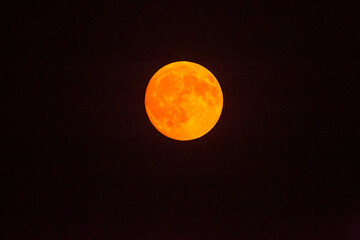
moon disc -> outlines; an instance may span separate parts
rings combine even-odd
[[[145,95],[145,108],[150,121],[159,132],[172,139],[184,141],[196,139],[208,133],[215,125],[219,119],[223,108],[223,94],[219,83],[213,74],[206,68],[196,63],[185,61],[181,61],[168,64],[158,70],[149,81]]]

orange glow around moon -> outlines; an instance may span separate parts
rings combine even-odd
[[[213,74],[209,70],[198,64],[186,61],[172,62],[158,70],[150,80],[147,87],[145,95],[145,106],[147,114],[151,122],[158,131],[170,138],[183,141],[196,139],[208,133],[215,125],[219,119],[222,111],[223,103],[223,95],[220,85]]]

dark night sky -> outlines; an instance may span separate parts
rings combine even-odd
[[[301,239],[327,239],[360,240],[360,205],[359,156],[355,145],[359,138],[359,66],[359,5],[356,1],[322,2],[312,1],[269,3],[219,1],[215,3],[196,1],[124,1],[57,4],[8,1],[1,3],[1,51],[6,61],[2,63],[1,106],[1,171],[6,223],[1,229],[2,239],[126,239],[132,240],[229,239],[260,240]],[[202,138],[187,142],[174,141],[158,133],[147,118],[144,106],[145,88],[152,75],[162,66],[178,60],[193,61],[206,67],[218,78],[224,94],[224,106],[222,116],[214,129]]]

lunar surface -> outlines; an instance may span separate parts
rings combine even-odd
[[[151,79],[148,84],[145,95],[145,108],[150,121],[159,132],[170,138],[183,141],[192,140],[201,137],[210,131],[215,125],[219,119],[223,108],[223,94],[219,83],[213,74],[203,66],[195,63],[184,61],[180,61],[171,63],[163,67],[156,72]]]

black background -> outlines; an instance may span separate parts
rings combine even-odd
[[[1,3],[2,41],[2,55],[6,58],[2,65],[1,104],[2,133],[1,154],[2,195],[5,199],[5,223],[1,231],[5,239],[266,239],[360,239],[360,214],[359,155],[355,150],[359,140],[358,59],[359,4],[352,2],[291,1],[260,3],[256,1],[249,3],[222,1],[216,3],[197,1],[133,1],[48,3],[14,2]],[[215,128],[202,138],[187,142],[174,141],[158,133],[147,118],[144,106],[145,89],[152,75],[165,64],[181,60],[193,61],[206,67],[218,78],[224,94],[224,108],[220,119]]]

